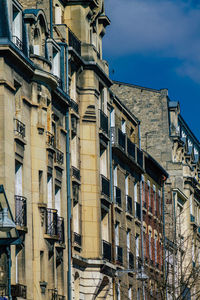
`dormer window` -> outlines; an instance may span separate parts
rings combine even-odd
[[[21,9],[20,11],[18,7],[13,4],[12,9],[12,35],[13,33],[12,39],[13,43],[21,50],[22,50],[22,45],[23,47],[22,40],[22,14]]]

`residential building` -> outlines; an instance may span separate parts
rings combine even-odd
[[[0,157],[1,173],[0,180],[4,187],[20,237],[21,243],[11,247],[12,268],[11,273],[11,291],[12,299],[52,299],[56,296],[63,300],[67,294],[67,249],[66,245],[67,237],[67,207],[66,184],[67,180],[66,163],[66,131],[65,116],[69,110],[69,99],[66,86],[66,60],[64,48],[50,36],[46,17],[43,11],[39,9],[24,9],[18,0],[2,0],[0,4],[1,19],[0,24],[0,89],[1,109],[0,130],[1,142]],[[10,271],[7,263],[4,259],[5,245],[1,249],[1,272],[0,295],[9,295],[8,283]]]
[[[164,167],[169,174],[169,177],[165,185],[165,205],[166,261],[166,287],[168,299],[175,299],[183,296],[189,299],[195,299],[200,292],[198,282],[199,258],[199,221],[198,217],[199,205],[199,142],[181,115],[179,103],[174,101],[169,100],[167,89],[157,90],[119,82],[115,82],[112,90],[123,100],[125,105],[141,120],[141,141],[142,147]]]

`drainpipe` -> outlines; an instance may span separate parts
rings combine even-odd
[[[165,280],[167,283],[167,276],[166,269],[167,271],[166,260],[166,242],[165,227],[165,199],[164,195],[165,197],[164,188],[164,179],[163,181],[162,194],[163,204],[162,202],[163,216],[163,237],[164,237],[163,241],[164,255],[163,260],[164,258],[164,272]],[[166,291],[166,299],[168,299],[167,294],[167,288]]]
[[[140,183],[139,187],[140,187],[139,191],[140,203],[140,212],[141,224],[140,228],[141,236],[141,257],[142,261],[141,272],[143,275],[144,271],[144,247],[143,230],[143,217],[142,200],[142,180],[140,177]],[[138,124],[138,136],[139,148],[141,151],[141,143],[140,126],[140,121]],[[146,298],[145,297],[144,285],[144,281],[142,279],[142,299]]]
[[[50,37],[53,38],[53,9],[52,0],[49,0],[50,14]]]
[[[66,139],[66,165],[67,185],[67,232],[68,238],[67,236],[68,242],[68,300],[71,300],[71,289],[72,291],[71,282],[71,188],[70,183],[71,185],[70,178],[70,148],[69,129],[69,108],[67,108],[66,115],[66,132],[67,130]]]
[[[11,252],[10,247],[9,245],[6,249],[7,251],[8,267],[8,299],[11,300],[12,300],[11,291]]]
[[[66,137],[66,166],[67,186],[67,224],[68,244],[68,300],[72,300],[72,295],[71,291],[72,291],[71,270],[71,265],[72,261],[71,254],[71,207],[71,191],[70,170],[70,138],[69,133],[70,135],[69,126],[69,108],[68,106],[66,113],[66,132],[67,130]],[[66,73],[66,92],[68,95],[69,89],[68,82],[68,47],[65,43],[65,53]],[[64,73],[63,76],[64,78]]]
[[[111,223],[112,229],[111,227],[112,233],[112,244],[113,242],[115,246],[114,239],[114,206],[113,189],[113,176],[112,159],[112,139],[111,122],[111,115],[112,109],[111,107],[110,114],[110,144],[109,142],[110,150],[110,191],[111,203],[111,207],[112,211],[111,212],[112,216],[111,220],[112,224]],[[115,275],[114,275],[112,280],[113,284],[113,299],[115,299]],[[114,251],[113,252],[114,254]]]

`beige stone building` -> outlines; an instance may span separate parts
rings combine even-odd
[[[178,102],[170,101],[167,90],[156,90],[119,82],[115,82],[112,89],[123,101],[126,106],[141,120],[141,143],[143,148],[149,153],[166,169],[169,174],[169,178],[166,182],[165,187],[165,231],[166,235],[165,242],[166,249],[165,254],[166,289],[167,291],[166,295],[168,299],[177,299],[179,297],[185,297],[188,299],[196,299],[200,293],[199,286],[199,229],[200,225],[199,220],[199,158],[200,144],[182,117],[180,111],[180,107]]]

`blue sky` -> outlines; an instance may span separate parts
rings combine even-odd
[[[104,0],[106,12],[111,21],[111,25],[107,27],[107,31],[103,41],[103,56],[109,62],[110,68],[110,75],[112,79],[158,89],[163,88],[168,88],[170,100],[179,101],[181,106],[181,114],[200,141],[199,119],[200,107],[200,0]]]

